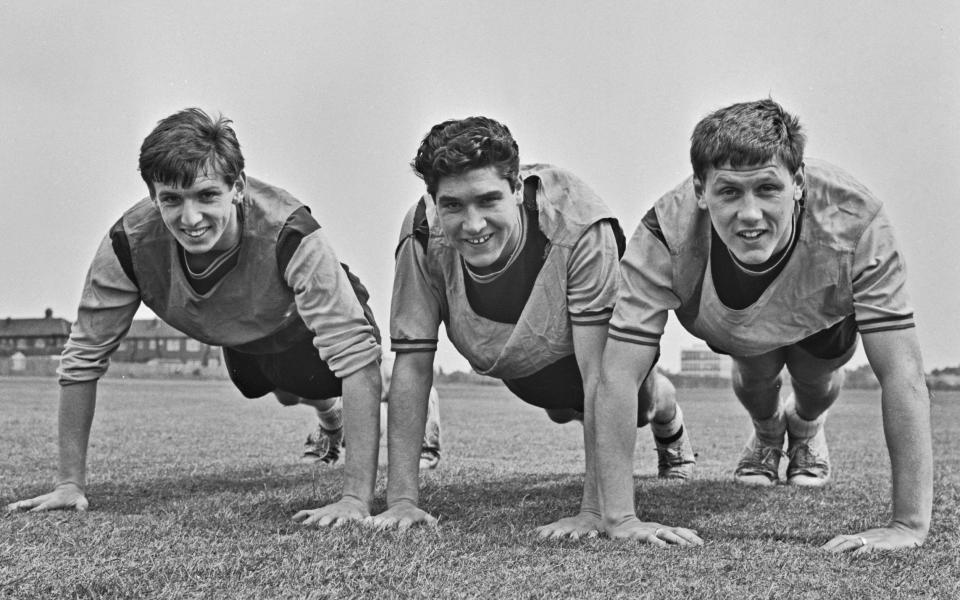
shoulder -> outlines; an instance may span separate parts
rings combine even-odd
[[[541,230],[554,245],[573,245],[590,226],[602,220],[616,221],[614,215],[600,197],[581,179],[569,171],[552,165],[542,164],[534,164],[521,166],[521,176],[526,186],[536,182],[536,202],[539,215],[539,225]]]
[[[405,240],[412,237],[426,250],[429,241],[430,231],[430,227],[427,215],[427,207],[426,196],[423,196],[410,207],[405,216],[401,226],[400,234],[397,246],[397,252]]]
[[[287,191],[254,178],[248,176],[244,197],[244,206],[249,215],[255,219],[278,220],[284,223],[290,215],[304,205]]]
[[[844,246],[855,243],[876,216],[882,209],[882,202],[860,182],[841,168],[821,160],[811,159],[805,162],[805,197],[806,209],[818,233],[826,237],[833,238]]]

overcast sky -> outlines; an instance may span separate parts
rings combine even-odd
[[[439,120],[482,113],[505,122],[517,137],[523,162],[549,162],[573,170],[601,194],[630,233],[654,200],[689,174],[688,137],[695,123],[709,111],[733,102],[771,96],[799,115],[809,133],[808,155],[828,159],[851,172],[885,201],[908,261],[911,289],[927,368],[960,364],[960,238],[955,230],[960,218],[960,3],[954,2],[402,2],[125,2],[91,1],[0,2],[0,180],[5,196],[0,224],[0,316],[37,317],[47,307],[72,320],[87,267],[100,238],[125,209],[147,193],[136,169],[139,145],[158,120],[189,105],[223,113],[234,120],[251,175],[284,188],[310,206],[340,255],[370,287],[376,317],[386,329],[392,276],[392,254],[403,214],[423,191],[408,165],[424,133]],[[676,370],[680,348],[692,342],[672,317],[663,345],[663,365]],[[444,339],[438,359],[447,370],[467,366]]]

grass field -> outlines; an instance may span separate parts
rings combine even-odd
[[[576,511],[580,495],[582,458],[580,426],[552,424],[542,412],[513,399],[505,389],[490,386],[441,388],[443,459],[438,470],[422,475],[422,505],[441,520],[437,530],[419,529],[402,534],[352,526],[332,531],[304,529],[289,520],[296,511],[336,500],[341,481],[340,469],[325,471],[297,463],[302,439],[315,423],[305,407],[282,408],[272,400],[246,401],[225,382],[162,382],[104,380],[89,454],[89,512],[0,516],[0,598],[86,597],[494,598],[958,598],[960,590],[960,395],[943,393],[934,398],[935,491],[933,525],[927,544],[919,551],[857,557],[828,555],[817,548],[834,535],[884,523],[889,514],[889,468],[880,423],[879,392],[845,392],[827,422],[835,480],[826,490],[746,489],[730,484],[730,471],[749,430],[745,414],[728,391],[680,391],[680,397],[699,458],[695,480],[681,487],[656,480],[656,457],[648,428],[640,431],[635,471],[641,518],[698,529],[706,544],[697,549],[659,548],[607,540],[539,541],[532,528]],[[0,504],[47,491],[55,475],[56,384],[48,379],[0,379]],[[384,509],[385,469],[381,469],[375,512]]]

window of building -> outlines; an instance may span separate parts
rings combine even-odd
[[[180,351],[181,347],[181,341],[178,339],[166,339],[166,350],[169,352],[176,352]]]
[[[152,350],[156,350],[157,346],[157,341],[153,339],[149,340],[149,349]]]
[[[34,341],[34,347],[37,348],[44,348],[46,345],[46,340],[43,338],[36,338]]]
[[[194,339],[187,339],[185,345],[185,349],[189,352],[198,352],[201,350],[201,346],[200,342]]]

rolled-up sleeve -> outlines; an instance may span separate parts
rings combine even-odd
[[[299,314],[308,327],[314,334],[314,344],[318,350],[320,357],[337,377],[343,378],[379,359],[381,350],[374,334],[374,328],[367,319],[347,275],[322,232],[317,230],[304,237],[294,253],[284,273],[284,278],[295,294],[295,300]]]
[[[125,274],[113,248],[109,236],[105,236],[98,249],[86,277],[78,310],[78,315],[62,354],[58,374],[61,385],[97,380],[107,371],[110,357],[128,331],[140,303],[140,293],[137,287]]]

